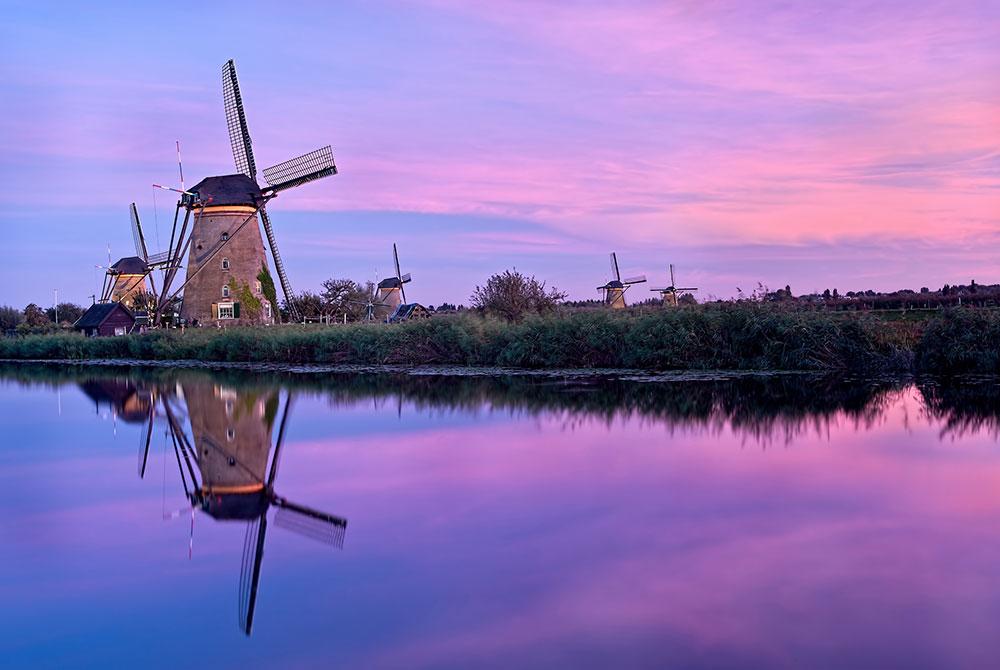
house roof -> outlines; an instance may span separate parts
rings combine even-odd
[[[404,303],[399,305],[389,318],[392,322],[409,319],[419,310],[426,312],[426,309],[420,303]]]
[[[189,189],[199,194],[200,198],[211,206],[238,205],[256,207],[260,204],[262,197],[260,188],[254,180],[243,174],[228,175],[207,177]]]
[[[110,269],[119,274],[126,275],[142,275],[148,273],[148,268],[145,262],[140,258],[136,256],[126,257],[120,259],[112,265]]]
[[[74,328],[79,329],[100,327],[115,311],[119,309],[125,312],[130,318],[134,320],[132,313],[120,303],[116,302],[111,302],[107,303],[97,303],[92,305],[74,324]]]

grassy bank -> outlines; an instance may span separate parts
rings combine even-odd
[[[126,337],[88,339],[75,335],[31,336],[0,341],[0,359],[109,359],[182,360],[342,364],[437,364],[547,368],[721,369],[903,371],[912,369],[915,352],[924,344],[919,334],[933,325],[882,320],[874,316],[779,310],[757,305],[733,305],[632,314],[603,311],[562,313],[511,324],[470,315],[439,318],[399,325],[363,324],[328,326],[290,326],[252,329],[164,331]],[[925,352],[923,361],[932,360]]]

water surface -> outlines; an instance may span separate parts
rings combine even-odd
[[[215,667],[752,667],[997,667],[1000,662],[1000,459],[997,381],[843,380],[796,376],[693,378],[393,374],[36,366],[0,368],[2,544],[0,563],[0,658],[13,667],[174,667],[194,663]]]

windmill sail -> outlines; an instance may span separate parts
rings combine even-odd
[[[345,519],[314,510],[301,505],[295,504],[281,498],[276,498],[273,502],[278,508],[274,521],[277,526],[300,534],[311,539],[325,543],[339,548],[343,547],[347,523]]]
[[[230,59],[225,64],[223,70],[223,91],[226,119],[237,171],[256,180],[256,166],[252,150],[252,146],[236,72],[234,60]]]
[[[256,181],[257,170],[241,94],[239,87],[234,61],[230,58],[223,67],[223,94],[226,117],[236,169]],[[293,300],[293,291],[281,260],[271,222],[262,204],[259,212],[288,308],[294,319],[299,316]]]
[[[328,145],[303,155],[264,169],[263,174],[269,185],[269,190],[275,193],[302,185],[310,181],[337,174],[337,169],[334,162],[332,147]]]
[[[137,256],[145,262],[149,263],[147,249],[142,231],[136,204],[134,202],[130,204],[130,215],[133,238]]]

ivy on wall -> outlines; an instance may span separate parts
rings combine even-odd
[[[242,313],[240,318],[257,319],[260,317],[262,306],[260,299],[253,295],[249,285],[245,282],[240,286],[234,278],[230,278],[229,285],[231,296],[239,301]]]
[[[266,264],[262,264],[261,269],[257,276],[261,284],[261,291],[265,298],[271,303],[272,309],[272,313],[276,322],[280,321],[280,312],[277,300],[275,284],[270,274]]]

